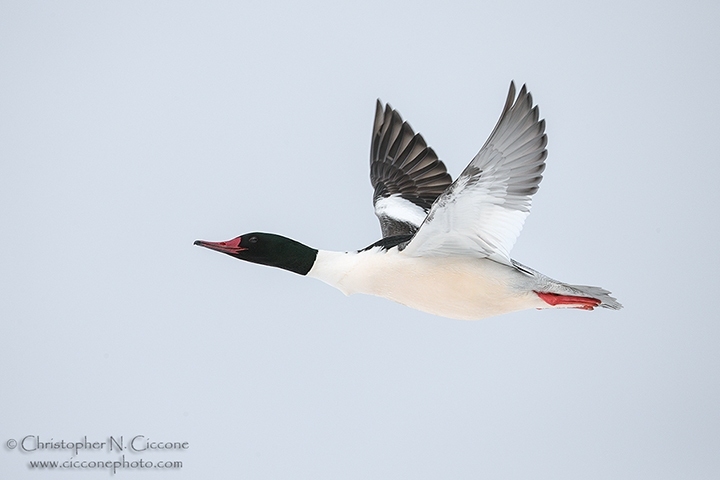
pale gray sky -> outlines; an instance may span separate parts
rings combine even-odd
[[[6,444],[33,434],[49,441],[145,436],[158,441],[188,441],[187,451],[124,452],[129,461],[182,460],[177,471],[118,471],[123,478],[372,479],[639,479],[716,478],[720,465],[720,323],[715,302],[718,293],[718,177],[720,5],[712,2],[504,2],[432,6],[415,2],[368,2],[347,7],[336,2],[54,2],[4,1],[0,3],[0,369],[0,468],[3,478],[108,478],[107,471],[32,471],[29,460],[70,460],[72,451],[23,452]],[[498,118],[511,79],[528,85],[547,123],[549,157],[544,179],[512,257],[557,279],[607,287],[626,305],[623,311],[527,311],[472,323],[438,318],[369,296],[346,297],[322,283],[193,247],[194,239],[224,240],[253,230],[280,233],[321,249],[360,249],[381,237],[371,204],[368,159],[375,98],[390,102],[430,142],[455,178],[481,146]],[[118,452],[81,452],[72,460],[117,461]]]

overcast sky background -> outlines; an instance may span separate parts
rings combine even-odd
[[[182,460],[182,470],[118,473],[117,478],[470,479],[715,479],[720,469],[720,319],[718,312],[719,95],[720,5],[716,2],[448,2],[438,7],[416,2],[182,2],[176,1],[46,2],[0,1],[0,468],[3,478],[108,478],[107,470],[39,473],[26,467],[29,460],[69,460],[71,452],[22,453],[5,443],[32,435],[68,441],[142,435],[158,441],[188,441],[188,451],[125,453],[127,460]],[[549,157],[544,179],[512,257],[557,279],[609,288],[626,307],[620,311],[527,311],[476,322],[443,319],[370,296],[347,297],[318,281],[243,262],[191,245],[195,239],[225,240],[250,231],[278,232],[317,248],[345,251],[364,247],[381,237],[372,209],[368,162],[375,98],[390,102],[435,149],[455,178],[482,145],[499,116],[511,79],[528,85],[547,123]],[[117,460],[120,453],[82,451],[74,460]]]

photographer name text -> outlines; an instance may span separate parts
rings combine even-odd
[[[18,440],[8,440],[7,445],[10,449],[17,448],[24,452],[33,452],[57,450],[71,450],[76,456],[81,452],[103,451],[112,452],[123,452],[180,451],[189,449],[189,441],[170,441],[164,440],[158,441],[144,435],[136,435],[131,437],[119,436],[110,436],[102,441],[94,441],[85,436],[76,441],[68,441],[63,439],[57,440],[53,438],[46,439],[38,435],[28,435]]]

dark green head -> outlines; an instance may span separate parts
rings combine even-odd
[[[268,233],[252,232],[224,242],[213,242],[198,240],[193,244],[224,253],[239,259],[251,262],[285,269],[305,276],[314,264],[318,251],[294,240],[278,235]]]

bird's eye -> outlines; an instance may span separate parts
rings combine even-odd
[[[256,236],[252,236],[248,238],[248,242],[252,244],[253,244],[257,243],[258,239]]]

